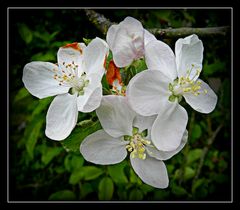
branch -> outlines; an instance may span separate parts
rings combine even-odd
[[[106,18],[105,19],[104,15],[98,13],[93,10],[91,10],[85,9],[85,12],[88,18],[95,26],[97,28],[105,35],[107,34],[107,31],[110,26],[114,24],[118,24],[113,22],[112,22]]]
[[[170,29],[158,29],[160,28],[148,29],[148,30],[156,36],[158,37],[169,38],[176,38],[185,37],[189,35],[194,34],[198,35],[200,37],[209,37],[222,36],[226,36],[230,29],[230,27],[228,26],[222,26],[220,27],[216,27],[198,28],[193,28],[185,27],[173,29],[169,28]]]
[[[163,38],[175,38],[184,37],[193,34],[199,35],[197,36],[201,37],[226,36],[229,31],[230,31],[230,27],[228,26],[220,26],[222,27],[217,27],[197,28],[193,28],[185,27],[173,29],[171,28],[167,29],[153,28],[146,29],[155,35],[156,37]],[[85,9],[85,12],[88,18],[95,26],[97,28],[105,35],[106,35],[108,28],[112,25],[117,23],[112,22],[103,15],[92,10]]]

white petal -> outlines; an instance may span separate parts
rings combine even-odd
[[[175,56],[171,48],[166,44],[165,43],[158,40],[154,40],[150,42],[145,46],[145,54],[146,64],[148,68],[148,69],[152,69],[161,71],[164,74],[171,80],[173,81],[177,76],[177,71],[176,67]]]
[[[119,33],[119,29],[125,29],[128,35],[131,36],[135,34],[137,34],[142,33],[143,29],[141,22],[134,18],[130,17],[126,17],[124,20],[117,25],[112,25],[108,30],[106,38],[107,42],[108,43],[111,50],[116,41],[115,38]]]
[[[54,79],[54,74],[56,73],[52,70],[55,69],[59,69],[57,68],[59,67],[54,64],[47,62],[45,62],[36,61],[26,64],[23,70],[23,77],[22,79],[25,86],[30,93],[35,96],[41,99],[49,96],[53,96],[58,94],[67,93],[69,89],[69,87],[64,87],[59,85],[59,82]]]
[[[98,108],[100,105],[102,97],[102,87],[100,86],[96,88],[92,91],[88,91],[90,92],[88,94],[85,90],[85,94],[82,96],[78,96],[77,100],[78,110],[79,111],[86,113],[91,112]]]
[[[157,116],[158,115],[149,116],[145,116],[137,115],[134,120],[133,122],[133,126],[139,128],[139,132],[141,132],[147,129],[150,129],[152,126]]]
[[[122,28],[126,29],[128,37],[129,36],[130,36],[132,44],[132,48],[135,55],[134,59],[138,59],[144,56],[144,30],[142,25],[141,22],[134,18],[128,16],[119,24]]]
[[[107,32],[106,39],[106,40],[108,44],[110,49],[112,50],[113,47],[115,43],[115,39],[118,33],[118,31],[120,28],[119,23],[118,25],[114,25],[110,26]]]
[[[167,171],[165,164],[161,160],[157,160],[153,158],[146,156],[148,157],[144,160],[137,158],[130,158],[131,164],[133,168],[136,173],[141,179],[141,180],[147,184],[157,188],[164,188],[168,187],[169,181]]]
[[[68,136],[71,132],[75,126],[77,122],[78,112],[77,108],[76,95],[64,94],[55,97],[50,106],[47,113],[46,122],[46,128],[45,133],[47,137],[54,140],[59,140],[57,141],[63,140],[68,137]]]
[[[103,75],[104,71],[104,63],[105,59],[108,54],[109,48],[106,42],[103,40],[97,37],[91,41],[86,48],[84,53],[83,55],[84,69],[87,74],[97,73],[98,74]]]
[[[202,82],[200,91],[201,93],[197,96],[194,95],[189,93],[186,93],[183,95],[187,103],[194,109],[199,112],[204,113],[208,113],[212,112],[215,108],[217,103],[217,96],[214,92],[209,86],[208,84],[207,84],[203,81],[199,79],[197,80]],[[205,90],[206,92],[206,93],[204,92]]]
[[[125,135],[132,135],[133,121],[136,114],[133,110],[131,110],[127,103],[127,101],[125,97],[121,96],[107,95],[109,96],[104,96],[102,97],[102,101],[100,106],[96,111],[97,115],[104,130],[110,135],[116,138]]]
[[[193,34],[183,39],[178,39],[175,45],[176,63],[177,65],[178,77],[182,76],[186,76],[188,70],[191,70],[190,78],[192,78],[196,74],[197,70],[201,71],[202,70],[203,50],[204,50],[202,41],[198,39],[198,35]],[[194,65],[192,68],[192,64]],[[197,79],[197,78],[198,77],[194,78]]]
[[[81,72],[82,70],[82,63],[84,52],[86,47],[84,43],[73,43],[75,44],[70,44],[59,48],[57,55],[58,60],[58,64],[61,69],[65,70],[67,64],[72,64],[74,61],[74,64],[78,65],[78,68]]]
[[[129,16],[127,17],[121,22],[120,21],[120,25],[119,23],[120,27],[127,29],[129,34],[131,35],[141,32],[143,30],[143,26],[142,26],[141,22],[136,19],[132,17]]]
[[[84,139],[80,146],[80,151],[84,158],[85,159],[90,162],[103,165],[114,164],[118,163],[125,159],[126,155],[127,157],[127,152],[125,146],[128,142],[122,140],[118,138],[114,138],[106,133],[104,130],[99,130],[88,136]]]
[[[157,40],[155,36],[145,29],[144,30],[144,45],[146,46],[150,41]]]
[[[128,85],[126,93],[128,101],[133,110],[135,110],[138,114],[146,116],[150,116],[156,114],[157,114],[164,108],[166,103],[168,103],[168,97],[172,94],[170,93],[172,92],[168,91],[169,79],[159,71],[155,70],[146,70],[134,76],[130,81]]]
[[[130,65],[132,62],[136,57],[135,50],[134,52],[134,47],[132,42],[132,38],[128,35],[127,30],[124,28],[120,28],[118,31],[117,35],[116,35],[114,44],[111,49],[112,51],[114,63],[119,67],[124,67]]]
[[[90,112],[94,110],[100,106],[102,95],[102,89],[101,80],[102,76],[98,74],[91,74],[86,76],[89,81],[89,83],[84,89],[84,95],[80,95],[77,99],[78,111],[85,112]]]
[[[173,105],[164,110],[166,111],[158,115],[158,116],[154,123],[151,131],[151,135],[152,141],[155,146],[158,150],[167,151],[171,151],[176,150],[179,146],[181,142],[188,120],[188,115],[186,111],[183,107],[178,104],[171,103]]]
[[[188,132],[186,129],[185,131],[182,138],[180,145],[175,150],[171,151],[165,151],[157,150],[156,148],[149,146],[146,147],[146,149],[148,153],[150,156],[155,158],[159,160],[165,160],[169,159],[183,149],[183,148],[187,142],[188,136]]]

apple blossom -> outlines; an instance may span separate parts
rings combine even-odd
[[[58,63],[54,64],[49,62],[34,61],[25,65],[23,72],[23,82],[28,91],[33,95],[41,99],[47,97],[57,95],[52,102],[47,112],[46,127],[45,133],[50,139],[57,140],[63,140],[69,135],[77,123],[78,111],[85,112],[90,112],[96,109],[100,104],[102,96],[102,87],[101,80],[105,70],[104,67],[104,60],[108,52],[108,46],[106,42],[97,37],[91,41],[87,47],[82,43],[72,43],[60,48],[57,54]]]
[[[129,107],[126,97],[110,95],[108,96],[103,96],[100,107],[95,110],[103,128],[90,135],[84,139],[80,146],[80,152],[86,160],[96,164],[106,165],[119,163],[125,159],[128,151],[130,154],[130,161],[133,168],[136,173],[145,183],[157,188],[166,188],[169,182],[168,177],[167,170],[163,160],[167,160],[180,151],[186,143],[188,134],[186,130],[182,137],[181,145],[174,150],[166,152],[162,151],[156,149],[151,140],[151,128],[153,123],[156,118],[156,115],[144,117],[139,115]]]
[[[143,28],[142,24],[139,21],[132,17],[126,17],[124,20],[117,25],[112,25],[108,30],[106,38],[108,44],[111,51],[112,51],[114,63],[115,63],[117,67],[125,67],[129,65],[135,60],[143,57],[144,53],[145,45],[152,40],[156,40],[155,36]]]
[[[150,42],[146,45],[145,52],[145,57],[148,70],[142,72],[133,77],[128,86],[126,93],[129,103],[133,110],[142,115],[147,116],[158,114],[158,116],[153,125],[151,133],[153,143],[159,150],[168,151],[174,150],[179,146],[188,121],[188,115],[186,111],[179,103],[179,102],[183,96],[187,103],[195,110],[202,113],[209,113],[214,110],[217,102],[217,96],[207,84],[198,78],[202,69],[203,49],[202,41],[198,39],[197,35],[192,35],[182,39],[178,39],[175,45],[175,55],[169,46],[160,41],[156,40]]]

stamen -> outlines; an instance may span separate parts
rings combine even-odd
[[[142,160],[146,159],[146,151],[145,147],[146,145],[151,146],[151,142],[150,141],[143,138],[143,136],[145,136],[145,132],[143,135],[143,131],[142,133],[137,132],[139,131],[139,129],[134,127],[132,132],[132,136],[124,136],[124,139],[129,141],[131,142],[127,145],[126,146],[127,151],[131,153],[130,154],[131,158],[137,158],[135,157],[142,159]]]
[[[77,93],[79,94],[77,95],[83,95],[84,93],[84,88],[89,84],[89,80],[86,79],[86,75],[84,72],[80,77],[78,74],[78,65],[76,65],[74,61],[70,61],[72,62],[68,64],[64,62],[62,63],[65,68],[66,69],[61,69],[64,67],[62,67],[58,69],[53,69],[54,74],[53,76],[54,80],[58,81],[59,85],[61,86],[70,87],[70,93],[74,94]]]
[[[170,92],[173,94],[169,96],[169,101],[174,103],[177,98],[179,102],[180,101],[183,94],[188,93],[190,93],[196,96],[200,95],[202,93],[206,94],[207,93],[207,89],[205,92],[205,90],[201,91],[201,88],[202,82],[198,80],[196,82],[195,80],[200,74],[201,70],[199,69],[197,69],[195,75],[192,76],[194,77],[190,77],[190,75],[193,69],[194,65],[194,64],[191,65],[191,69],[187,70],[187,75],[184,77],[182,76],[172,83],[170,83],[168,87]]]

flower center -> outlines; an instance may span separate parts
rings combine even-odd
[[[65,68],[63,69],[59,68],[57,69],[53,69],[54,73],[54,79],[58,81],[60,86],[64,86],[71,87],[70,92],[70,93],[74,94],[76,93],[79,95],[83,95],[84,93],[84,87],[85,87],[89,84],[89,80],[86,79],[86,73],[84,72],[80,75],[78,75],[78,65],[75,64],[73,60],[72,63],[67,64],[64,62],[62,63]]]
[[[205,89],[202,91],[200,91],[201,89],[202,82],[194,79],[197,77],[197,79],[200,74],[200,70],[197,70],[195,75],[191,78],[190,77],[191,72],[194,66],[193,64],[191,70],[189,70],[188,69],[187,74],[185,77],[181,76],[181,77],[176,79],[173,83],[169,83],[169,87],[168,87],[172,94],[169,97],[169,101],[174,102],[177,98],[178,102],[180,102],[184,93],[190,93],[196,96],[200,95],[202,93],[207,94],[207,90]]]
[[[150,145],[151,143],[150,141],[145,139],[144,137],[146,137],[147,133],[145,132],[146,130],[141,133],[138,133],[138,131],[139,129],[134,127],[133,129],[132,136],[124,136],[124,139],[130,141],[130,142],[127,146],[126,144],[126,148],[130,153],[131,158],[137,158],[135,157],[142,159],[142,160],[146,159],[146,151],[145,147],[146,145]]]

